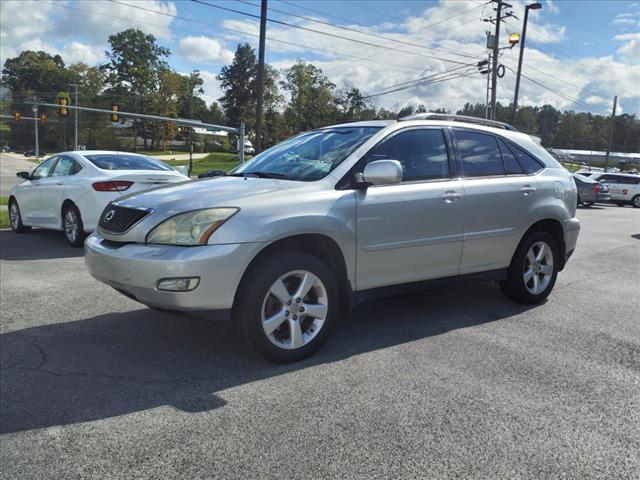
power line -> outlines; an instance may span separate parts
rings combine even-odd
[[[440,52],[447,52],[459,56],[469,58],[475,58],[476,56],[460,53],[452,49],[449,49],[445,47],[440,47],[440,49],[434,48],[381,35],[369,32],[365,32],[349,27],[336,25],[320,20],[305,16],[295,14],[278,9],[277,8],[267,7],[270,11],[305,20],[311,22],[331,27],[337,29],[351,32],[404,45],[420,48],[431,51]],[[237,2],[249,5],[257,8],[258,6],[246,0],[236,0]]]
[[[457,61],[431,55],[422,54],[415,52],[410,52],[389,46],[385,45],[379,45],[369,42],[327,32],[285,22],[273,19],[267,19],[269,22],[302,30],[352,42],[364,45],[371,47],[384,49],[410,55],[439,60],[445,62],[463,65],[464,62]],[[259,19],[259,15],[256,15],[238,10],[209,3],[202,0],[190,0],[193,2],[208,6],[209,7],[231,12],[254,18]]]
[[[242,36],[243,35],[259,38],[259,35],[244,31],[216,25],[159,11],[136,5],[130,4],[116,0],[109,0],[116,3],[136,9],[175,18],[183,21],[190,22],[213,28],[220,30],[225,30]],[[295,47],[298,49],[302,48],[323,54],[336,57],[336,53],[328,50],[309,46],[305,44],[290,42],[273,38],[267,35],[269,41],[280,43]],[[379,64],[379,61],[359,56],[347,54],[341,54],[341,57],[350,58],[371,62]],[[407,70],[416,71],[416,69],[402,65],[389,62],[384,62],[388,65]],[[171,30],[171,27],[156,25],[155,26]],[[80,10],[76,8],[63,5],[58,6]],[[183,31],[189,33],[194,33],[191,31],[173,29],[179,31]],[[116,17],[108,15],[112,17],[127,20],[121,17]],[[85,10],[84,11],[88,13],[94,13]]]
[[[467,77],[477,72],[473,69],[466,72],[458,73],[451,73],[429,80],[398,88],[386,91],[382,93],[373,94],[365,96],[364,95],[364,99],[367,99],[381,96],[396,92],[405,90],[419,86],[424,86],[442,82],[444,81]]]

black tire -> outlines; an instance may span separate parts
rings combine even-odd
[[[21,212],[19,206],[17,202],[14,198],[11,198],[8,205],[10,220],[10,226],[13,232],[18,233],[26,233],[32,230],[30,226],[25,226],[22,222],[21,216]],[[12,221],[11,214],[12,209],[15,209],[17,216]]]
[[[500,287],[504,295],[511,300],[518,303],[527,304],[538,304],[545,300],[553,288],[556,282],[560,259],[559,254],[559,250],[555,240],[550,234],[542,231],[535,231],[530,233],[522,240],[515,253],[507,272],[507,280],[500,282]],[[536,294],[532,293],[525,282],[524,275],[527,264],[527,255],[532,246],[539,242],[545,242],[551,250],[553,258],[553,268],[549,282],[543,290]]]
[[[632,206],[635,208],[640,208],[640,195],[636,195],[632,200]]]
[[[79,248],[84,246],[84,240],[86,239],[87,235],[84,229],[81,215],[79,210],[73,203],[69,203],[62,209],[62,225],[65,236],[70,245],[74,247]],[[73,235],[70,226],[70,216],[76,219],[76,224],[75,235]]]
[[[287,363],[301,360],[313,354],[324,344],[337,320],[339,313],[339,293],[336,280],[333,274],[325,264],[314,256],[301,252],[284,252],[267,256],[256,263],[245,275],[238,290],[232,316],[237,332],[252,349],[272,362]],[[277,305],[276,310],[289,312],[285,303],[280,303],[273,297],[268,297],[268,292],[277,280],[288,273],[302,270],[309,272],[316,276],[324,287],[327,298],[327,312],[324,322],[313,338],[299,348],[287,349],[276,345],[267,335],[263,328],[262,312],[264,307],[275,301]],[[293,314],[290,315],[272,335],[279,334],[285,336],[291,333]],[[309,328],[305,333],[313,332],[310,323],[315,320],[307,314],[298,312],[300,329]],[[292,285],[290,291],[296,290],[296,286]],[[295,304],[292,308],[299,308]]]
[[[578,194],[577,199],[577,206],[581,206],[582,204],[582,202],[580,197]]]
[[[623,202],[616,202],[616,205],[619,207],[624,207],[625,205],[625,203]]]
[[[588,203],[583,203],[583,205],[585,208],[589,208],[595,204],[592,202],[586,202]]]

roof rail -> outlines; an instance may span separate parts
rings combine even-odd
[[[456,121],[467,123],[471,123],[500,128],[512,131],[518,131],[517,129],[509,124],[492,120],[475,117],[460,115],[437,113],[425,113],[418,113],[397,119],[400,121],[419,120],[433,120]]]

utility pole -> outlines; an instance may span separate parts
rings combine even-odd
[[[500,30],[500,24],[504,18],[512,17],[513,13],[509,12],[502,16],[502,7],[511,8],[511,4],[506,3],[501,0],[490,0],[497,5],[496,12],[496,17],[492,19],[485,19],[484,21],[493,23],[495,21],[495,32],[492,39],[490,35],[488,39],[492,44],[486,46],[492,50],[491,75],[491,93],[490,116],[491,120],[496,118],[496,101],[498,70]]]
[[[78,142],[78,122],[79,110],[75,110],[74,113],[74,150],[78,150],[79,149]],[[75,106],[79,106],[78,99],[78,84],[71,84],[69,85],[75,87]]]
[[[265,67],[264,63],[265,55],[265,42],[266,32],[267,10],[267,0],[261,0],[261,7],[260,28],[259,47],[259,58],[257,80],[257,97],[256,120],[256,125],[255,152],[260,153],[262,146],[262,128],[263,106],[264,84],[264,73]],[[244,144],[240,147],[244,150]]]
[[[523,23],[522,33],[520,41],[520,46],[518,66],[516,80],[514,99],[512,109],[511,122],[515,121],[517,110],[518,99],[523,57],[525,45],[529,9],[535,10],[543,8],[540,2],[536,2],[525,7],[525,11]]]
[[[606,172],[609,164],[610,154],[612,146],[614,134],[615,126],[615,121],[617,102],[617,96],[614,97],[613,109],[611,119],[610,131],[605,160],[604,171]]]
[[[493,53],[491,75],[491,118],[495,120],[497,81],[497,72],[498,62],[499,44],[500,32],[501,14],[503,2],[499,0],[497,0],[497,12],[495,30],[495,35],[493,47]]]
[[[36,96],[33,96],[33,105],[32,109],[34,113],[34,120],[35,142],[35,154],[36,160],[38,163],[39,155],[39,144],[38,129],[39,123],[38,118],[38,106]]]

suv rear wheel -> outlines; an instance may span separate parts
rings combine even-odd
[[[517,250],[508,269],[506,280],[500,283],[501,290],[508,298],[518,303],[531,304],[536,304],[545,300],[553,288],[557,277],[559,261],[558,247],[553,237],[546,232],[539,231],[531,233],[522,241]]]
[[[271,361],[282,363],[297,361],[309,356],[319,349],[326,340],[338,316],[339,294],[335,277],[325,264],[312,255],[300,252],[274,254],[261,261],[248,272],[239,289],[233,311],[233,319],[247,343],[256,351]]]

